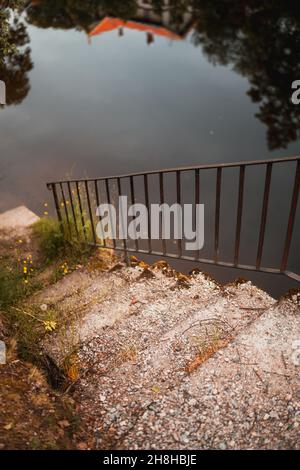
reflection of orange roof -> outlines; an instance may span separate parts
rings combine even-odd
[[[155,26],[148,24],[139,23],[134,21],[125,21],[117,18],[105,17],[89,34],[90,37],[94,36],[120,28],[126,28],[146,32],[150,32],[156,35],[165,37],[172,40],[181,40],[180,36],[174,33],[163,27]]]

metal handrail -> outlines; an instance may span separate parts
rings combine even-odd
[[[280,163],[294,161],[298,161],[300,158],[300,156],[294,156],[290,157],[283,157],[271,159],[248,161],[244,161],[225,163],[204,164],[198,165],[179,167],[138,172],[118,175],[109,176],[93,178],[76,179],[60,180],[52,182],[47,182],[47,187],[53,184],[66,183],[70,182],[71,183],[90,181],[102,181],[108,179],[126,178],[133,177],[148,175],[153,175],[163,173],[169,173],[178,171],[182,172],[187,171],[192,171],[197,169],[201,170],[223,168],[227,168],[238,167],[243,165],[248,166],[258,165],[262,165],[270,163]]]
[[[181,240],[177,244],[177,254],[168,253],[165,240],[162,240],[162,251],[158,252],[152,249],[151,239],[149,239],[148,250],[141,249],[137,240],[135,242],[135,249],[128,247],[127,241],[123,239],[123,246],[119,247],[113,239],[113,246],[108,247],[116,250],[179,259],[191,261],[218,266],[270,273],[284,274],[300,283],[300,275],[287,269],[288,260],[295,222],[300,184],[300,156],[276,158],[267,160],[241,161],[237,162],[206,164],[139,172],[95,178],[61,180],[47,183],[48,189],[52,190],[57,215],[62,227],[64,217],[69,228],[71,217],[74,222],[77,235],[79,234],[78,221],[75,214],[74,204],[71,185],[75,186],[75,192],[80,214],[80,221],[86,242],[96,246],[107,247],[106,241],[102,245],[97,242],[96,234],[91,205],[90,186],[93,185],[97,207],[100,203],[98,183],[105,182],[106,200],[110,204],[110,188],[108,183],[112,180],[117,181],[118,194],[121,195],[121,179],[129,178],[131,199],[133,205],[135,201],[135,189],[134,178],[142,176],[146,207],[149,208],[149,196],[148,177],[152,175],[159,175],[159,187],[160,203],[164,204],[164,175],[171,173],[176,174],[176,203],[181,204],[181,173],[194,171],[195,191],[194,198],[195,206],[200,203],[200,172],[204,170],[216,170],[214,245],[214,255],[212,259],[206,258],[201,258],[199,251],[195,257],[187,256],[182,253]],[[280,265],[278,268],[262,266],[262,259],[267,222],[272,174],[274,165],[281,163],[297,162],[284,244]],[[247,167],[265,165],[266,169],[259,232],[259,237],[255,262],[251,265],[240,263],[240,251],[246,171]],[[223,170],[228,168],[239,168],[239,184],[235,233],[234,257],[232,262],[226,262],[219,259],[220,221],[222,190],[222,180]],[[87,237],[82,196],[80,189],[80,184],[84,184],[85,197],[87,202],[88,217],[91,224],[93,241],[88,241]],[[65,191],[66,189],[70,199],[70,212],[67,207]],[[64,208],[65,216],[62,215],[61,204]]]

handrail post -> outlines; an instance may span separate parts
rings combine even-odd
[[[58,197],[55,183],[52,183],[48,185],[48,189],[52,190],[56,212],[58,218],[60,229],[63,235],[64,235],[63,221],[59,205]]]
[[[151,218],[149,200],[149,194],[148,179],[148,175],[146,174],[144,174],[144,184],[145,198],[145,202],[147,210],[148,224],[148,245],[149,255],[152,251],[151,234]]]
[[[130,179],[130,183],[131,199],[132,205],[135,205],[135,196],[134,183],[133,176],[131,176]],[[137,239],[135,239],[135,246],[137,253],[139,250],[139,245]]]
[[[197,227],[197,207],[200,203],[200,171],[201,170],[197,169],[195,171],[195,219],[196,229]],[[200,258],[200,250],[198,250],[198,254],[197,255],[196,260]]]
[[[100,199],[99,194],[98,181],[96,180],[94,180],[95,191],[96,195],[96,200],[97,208],[101,207],[100,206]],[[102,234],[104,235],[104,232],[103,223],[100,215],[100,225]],[[106,240],[104,236],[102,241],[104,247],[106,248]]]
[[[177,196],[177,204],[181,206],[181,173],[182,172],[178,171],[176,173],[176,178]],[[182,240],[179,238],[177,242],[178,248],[178,257],[181,258],[182,256]],[[182,232],[182,225],[180,228],[179,234],[183,233]],[[179,218],[181,225],[182,223],[182,221],[180,217]]]
[[[70,223],[68,210],[67,206],[67,202],[65,196],[64,190],[63,187],[63,183],[60,183],[60,186],[63,202],[64,207],[67,223],[68,228],[69,232],[71,238],[72,236],[71,229],[71,225]]]
[[[105,179],[106,194],[107,200],[109,206],[110,208],[111,202],[110,194],[109,183],[109,179]],[[113,242],[113,247],[115,250],[116,246],[116,241],[114,237],[115,234],[113,232],[112,244]],[[111,226],[112,224],[112,220],[113,222],[111,210],[109,210],[110,224]]]
[[[292,237],[298,200],[299,191],[300,183],[300,160],[298,160],[297,165],[295,176],[294,185],[289,216],[288,225],[285,242],[283,255],[280,269],[282,273],[286,270]]]
[[[128,257],[127,244],[125,238],[123,241],[124,254],[125,260],[126,265],[129,266],[129,261]],[[120,212],[119,216],[122,232],[123,234],[125,229],[124,224],[124,218],[123,220],[124,214]],[[121,188],[121,182],[120,178],[117,178],[118,195],[120,199],[122,193]]]
[[[79,182],[77,180],[76,185],[76,189],[79,206],[79,207],[81,218],[82,227],[85,241],[87,244],[87,236],[85,222],[83,212],[82,202],[81,199],[79,186]]]
[[[73,216],[74,224],[77,237],[79,236],[79,234],[77,222],[75,210],[73,200],[72,193],[71,184],[72,183],[68,182],[68,189],[70,201],[72,214]]]
[[[261,266],[261,262],[264,242],[265,235],[266,225],[268,210],[269,198],[271,182],[273,163],[268,163],[267,165],[264,189],[263,204],[262,209],[260,230],[257,255],[256,264],[256,269],[259,270]]]
[[[97,243],[96,236],[95,228],[94,223],[91,206],[90,196],[89,191],[88,185],[88,181],[85,181],[85,189],[87,198],[89,214],[92,230],[93,239],[95,244]]]
[[[235,248],[234,265],[237,266],[239,261],[240,245],[241,232],[242,218],[243,209],[244,189],[245,171],[245,167],[243,164],[241,167],[240,165],[239,187],[238,203],[237,218],[236,229]]]
[[[161,172],[160,174],[159,172],[159,177],[160,195],[160,204],[163,205],[164,203],[164,180],[163,175],[165,174]],[[161,213],[161,220],[162,236],[164,236],[164,219],[162,211]],[[163,254],[164,256],[166,253],[166,240],[162,238],[162,242]]]
[[[221,192],[222,172],[222,168],[218,168],[217,171],[216,193],[216,197],[215,216],[215,234],[214,255],[214,260],[216,264],[217,264],[219,257],[219,239],[220,217],[220,206]]]

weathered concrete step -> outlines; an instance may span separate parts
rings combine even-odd
[[[139,417],[154,403],[160,400],[163,395],[178,387],[187,377],[220,348],[224,347],[247,325],[256,319],[266,309],[274,304],[274,300],[250,283],[229,286],[225,289],[217,288],[215,284],[210,287],[206,285],[207,281],[203,275],[199,275],[192,279],[190,289],[180,290],[163,299],[157,299],[151,304],[144,306],[137,316],[126,318],[122,322],[107,330],[81,349],[80,358],[83,366],[82,375],[78,392],[83,414],[91,421],[99,447],[104,447],[122,440],[122,436],[127,434]],[[207,297],[199,299],[199,292],[207,289]]]
[[[125,268],[112,272],[93,273],[77,272],[67,276],[55,286],[49,288],[33,297],[32,304],[38,305],[49,302],[50,307],[54,307],[59,312],[60,320],[64,318],[65,327],[47,338],[44,344],[45,351],[57,362],[61,363],[64,357],[74,350],[78,344],[89,341],[101,334],[103,329],[129,317],[139,318],[141,312],[150,307],[150,316],[155,308],[162,312],[164,322],[167,317],[165,309],[170,299],[176,298],[180,284],[180,279],[173,277],[173,273],[167,275],[160,269],[152,269],[137,267]],[[189,289],[182,289],[181,298],[186,302],[192,303],[194,297],[195,306],[199,303],[199,299],[208,300],[212,294],[221,291],[218,285],[212,281],[203,277],[189,280],[188,285]],[[121,341],[121,335],[116,344]],[[131,330],[129,337],[134,334]]]
[[[118,447],[124,449],[150,448],[155,449],[213,449],[248,449],[299,449],[300,409],[299,343],[300,333],[300,295],[294,295],[292,300],[284,300],[263,314],[236,337],[224,350],[220,350],[192,375],[186,375],[180,385],[152,402],[150,406],[140,407],[131,428],[126,427],[128,434],[123,432],[123,423],[119,421],[119,410],[116,418],[114,435],[119,436]],[[105,436],[102,430],[98,436]]]
[[[19,207],[12,209],[0,214],[0,231],[5,230],[10,230],[10,231],[22,229],[30,227],[34,223],[39,220],[39,217],[27,208],[24,206],[19,206]]]
[[[23,205],[14,209],[5,212],[0,214],[0,243],[12,243],[16,239],[22,239],[22,243],[30,245],[31,243],[31,233],[30,226],[39,220],[39,217]],[[26,248],[24,245],[24,251]]]

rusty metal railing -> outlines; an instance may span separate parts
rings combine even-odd
[[[300,235],[294,233],[300,182],[300,157],[290,157],[267,160],[245,161],[238,162],[200,165],[141,172],[104,177],[51,182],[46,185],[53,193],[55,207],[58,219],[63,229],[68,230],[87,243],[104,248],[110,248],[128,253],[138,253],[185,260],[206,264],[276,274],[284,274],[300,283],[300,273],[291,272],[288,268],[289,254],[293,237],[300,241]],[[142,248],[139,240],[135,240],[133,248],[129,246],[128,240],[122,240],[120,247],[114,239],[110,242],[97,240],[96,229],[96,209],[105,197],[105,202],[110,203],[112,199],[112,184],[114,184],[114,196],[122,196],[122,182],[127,180],[129,184],[129,193],[132,203],[136,203],[136,193],[137,179],[139,179],[139,190],[142,186],[145,206],[149,209],[151,201],[149,190],[149,177],[158,176],[158,193],[161,205],[165,202],[165,176],[171,174],[175,175],[176,197],[173,203],[182,204],[182,174],[186,172],[192,172],[194,183],[194,189],[193,202],[195,206],[200,203],[201,198],[200,177],[205,170],[216,170],[215,178],[213,246],[213,256],[201,258],[201,252],[197,252],[194,256],[188,256],[183,252],[181,240],[176,241],[177,248],[175,253],[168,252],[165,240],[161,240],[161,250],[156,250],[153,246],[153,242],[149,236],[146,248]],[[287,224],[285,228],[285,237],[281,252],[280,262],[275,266],[264,266],[262,262],[265,245],[265,236],[268,223],[271,184],[274,167],[283,163],[289,166],[289,172],[293,172],[293,183],[292,188],[285,188],[290,194]],[[251,166],[264,170],[264,185],[259,212],[260,223],[257,227],[258,241],[256,248],[256,255],[251,264],[246,264],[240,261],[240,249],[242,238],[243,215],[245,192],[245,181],[247,177],[247,171]],[[220,221],[221,211],[221,203],[226,196],[222,190],[223,173],[230,168],[239,170],[237,206],[235,225],[234,253],[231,261],[220,260],[220,237],[223,227]],[[151,221],[149,216],[148,225],[149,234],[151,231]],[[102,196],[100,197],[99,185],[102,185]]]

